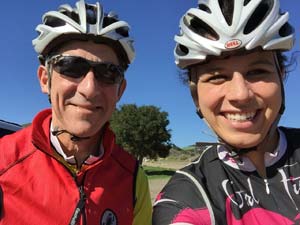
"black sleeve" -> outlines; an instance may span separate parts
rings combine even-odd
[[[206,203],[199,188],[199,183],[195,184],[193,180],[183,174],[177,172],[171,179],[168,184],[164,187],[162,191],[158,196],[154,204],[153,215],[153,225],[168,225],[174,223],[186,223],[203,225],[210,224],[210,218],[209,211],[206,205]]]

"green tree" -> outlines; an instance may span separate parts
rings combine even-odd
[[[133,155],[142,163],[144,157],[147,157],[151,159],[155,159],[158,157],[167,157],[172,146],[170,142],[171,134],[167,127],[169,123],[168,117],[168,113],[163,111],[161,113],[160,109],[154,106],[142,106],[138,107],[134,104],[124,104],[117,109],[113,114],[111,120],[111,126],[116,135],[117,143],[122,146]]]

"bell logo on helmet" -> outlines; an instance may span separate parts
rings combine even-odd
[[[225,43],[225,48],[228,49],[234,49],[239,47],[242,43],[242,41],[237,39],[232,39],[234,40],[230,40]]]

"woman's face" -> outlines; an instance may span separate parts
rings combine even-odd
[[[270,51],[257,51],[252,53],[244,55],[233,55],[226,58],[212,60],[205,64],[195,66],[191,71],[198,79],[197,84],[198,104],[205,119],[216,134],[229,144],[237,148],[248,148],[258,145],[266,136],[272,124],[277,117],[282,102],[280,77],[277,68],[274,53]]]

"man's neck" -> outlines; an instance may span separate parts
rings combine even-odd
[[[71,138],[72,136],[67,132],[61,132],[60,133],[58,129],[59,134],[54,134],[55,128],[53,127],[53,123],[51,123],[51,129],[50,131],[51,141],[57,152],[68,162],[73,164],[75,161],[79,169],[89,156],[98,156],[100,157],[103,153],[103,147],[101,148],[102,137],[103,135],[104,129],[100,130],[99,132],[92,136],[88,138],[73,140]]]
[[[101,140],[101,135],[93,135],[95,136],[88,138],[90,139],[84,139],[77,141],[73,141],[70,139],[70,135],[66,133],[67,134],[63,134],[58,137],[57,137],[60,143],[62,149],[64,153],[68,156],[74,156],[76,160],[77,164],[78,167],[82,167],[81,166],[90,155],[99,155]]]

